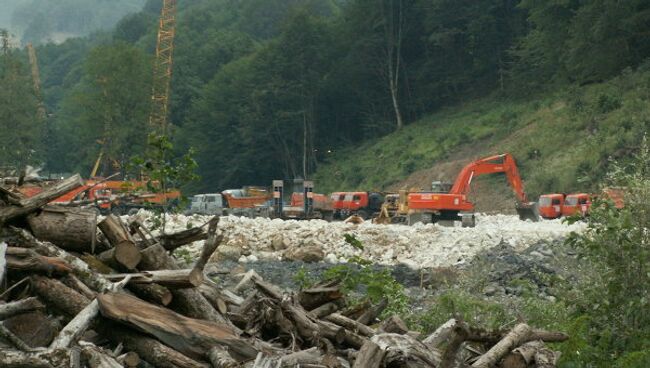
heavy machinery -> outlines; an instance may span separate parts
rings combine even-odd
[[[551,194],[544,194],[539,197],[538,205],[538,209],[540,214],[542,218],[547,219],[553,219],[558,218],[562,216],[562,209],[564,205],[566,195],[561,193],[553,193]]]
[[[424,192],[409,193],[407,198],[409,210],[409,216],[415,215],[425,219],[429,218],[434,223],[441,220],[456,221],[461,221],[464,227],[475,227],[474,205],[467,198],[472,180],[477,176],[489,174],[504,173],[517,198],[516,209],[521,219],[526,220],[538,221],[540,216],[537,212],[536,203],[528,201],[514,158],[511,154],[505,153],[480,159],[469,164],[462,169],[448,193]]]
[[[365,220],[370,218],[381,210],[382,205],[384,202],[384,194],[377,192],[338,192],[338,198],[334,202],[333,206],[335,209],[334,217],[338,219],[343,219],[352,215],[357,215]]]

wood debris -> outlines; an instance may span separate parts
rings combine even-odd
[[[166,367],[265,368],[290,367],[332,368],[413,367],[554,367],[560,355],[543,344],[567,340],[568,336],[557,332],[540,331],[522,323],[507,331],[482,331],[457,320],[450,320],[428,337],[419,338],[398,315],[380,320],[389,300],[349,305],[336,280],[324,282],[299,292],[287,291],[267,282],[252,270],[231,291],[203,276],[206,264],[224,238],[218,231],[218,216],[203,226],[178,233],[155,237],[139,222],[124,224],[119,217],[109,216],[98,222],[96,213],[70,207],[62,208],[48,205],[49,201],[82,184],[76,175],[44,189],[38,196],[26,198],[10,188],[0,187],[0,259],[5,285],[0,296],[0,361],[2,367]],[[168,252],[198,239],[206,239],[203,251],[192,269],[182,268]]]

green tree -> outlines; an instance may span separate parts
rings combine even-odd
[[[27,165],[34,165],[39,164],[43,158],[42,149],[42,139],[45,126],[41,126],[36,114],[38,104],[33,88],[30,71],[26,64],[22,61],[19,53],[9,48],[5,48],[0,51],[0,110],[0,154],[0,160],[3,166],[12,169],[21,170]]]
[[[639,150],[630,163],[613,163],[608,182],[623,192],[624,208],[617,209],[612,201],[599,201],[591,208],[587,231],[580,235],[574,235],[570,240],[595,267],[597,274],[597,281],[586,286],[585,298],[579,300],[580,312],[586,316],[591,324],[585,334],[589,345],[599,347],[609,354],[606,364],[599,355],[585,357],[594,361],[587,363],[605,367],[614,366],[637,367],[646,366],[650,360],[650,316],[647,312],[650,308],[650,210],[650,149],[645,138]],[[621,365],[610,364],[617,360]]]
[[[58,119],[58,132],[62,141],[58,157],[65,157],[78,164],[75,169],[89,171],[101,150],[106,160],[101,170],[106,174],[110,171],[114,171],[117,167],[109,167],[109,163],[118,166],[123,166],[127,159],[137,153],[141,152],[146,142],[150,101],[150,81],[151,75],[150,58],[137,48],[119,42],[114,44],[98,46],[91,51],[86,61],[81,82],[62,100],[62,109]]]

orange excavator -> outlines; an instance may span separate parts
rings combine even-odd
[[[516,208],[521,220],[539,221],[539,215],[537,211],[536,203],[528,201],[514,158],[511,154],[506,153],[477,160],[464,167],[456,179],[449,192],[416,192],[408,194],[408,206],[410,214],[416,214],[423,218],[431,216],[431,222],[436,222],[441,220],[456,221],[461,221],[464,227],[471,227],[475,226],[474,204],[469,201],[467,197],[469,193],[472,180],[477,176],[489,174],[504,173],[517,198]]]

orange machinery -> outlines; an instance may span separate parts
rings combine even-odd
[[[553,219],[561,217],[563,212],[562,210],[565,202],[566,194],[556,193],[551,194],[544,194],[539,197],[538,207],[541,217],[545,219]]]
[[[424,192],[408,193],[408,204],[410,212],[422,215],[430,215],[432,223],[442,220],[462,221],[463,226],[475,226],[474,205],[467,198],[472,180],[477,176],[489,174],[504,173],[517,198],[516,208],[521,219],[539,220],[535,202],[529,202],[523,188],[523,184],[514,159],[512,155],[507,153],[488,157],[472,162],[462,169],[448,193]]]
[[[337,197],[334,201],[335,218],[344,218],[351,215],[357,215],[364,219],[368,219],[374,214],[379,212],[384,201],[384,197],[381,193],[375,192],[367,192],[360,191],[356,192],[337,192]]]

